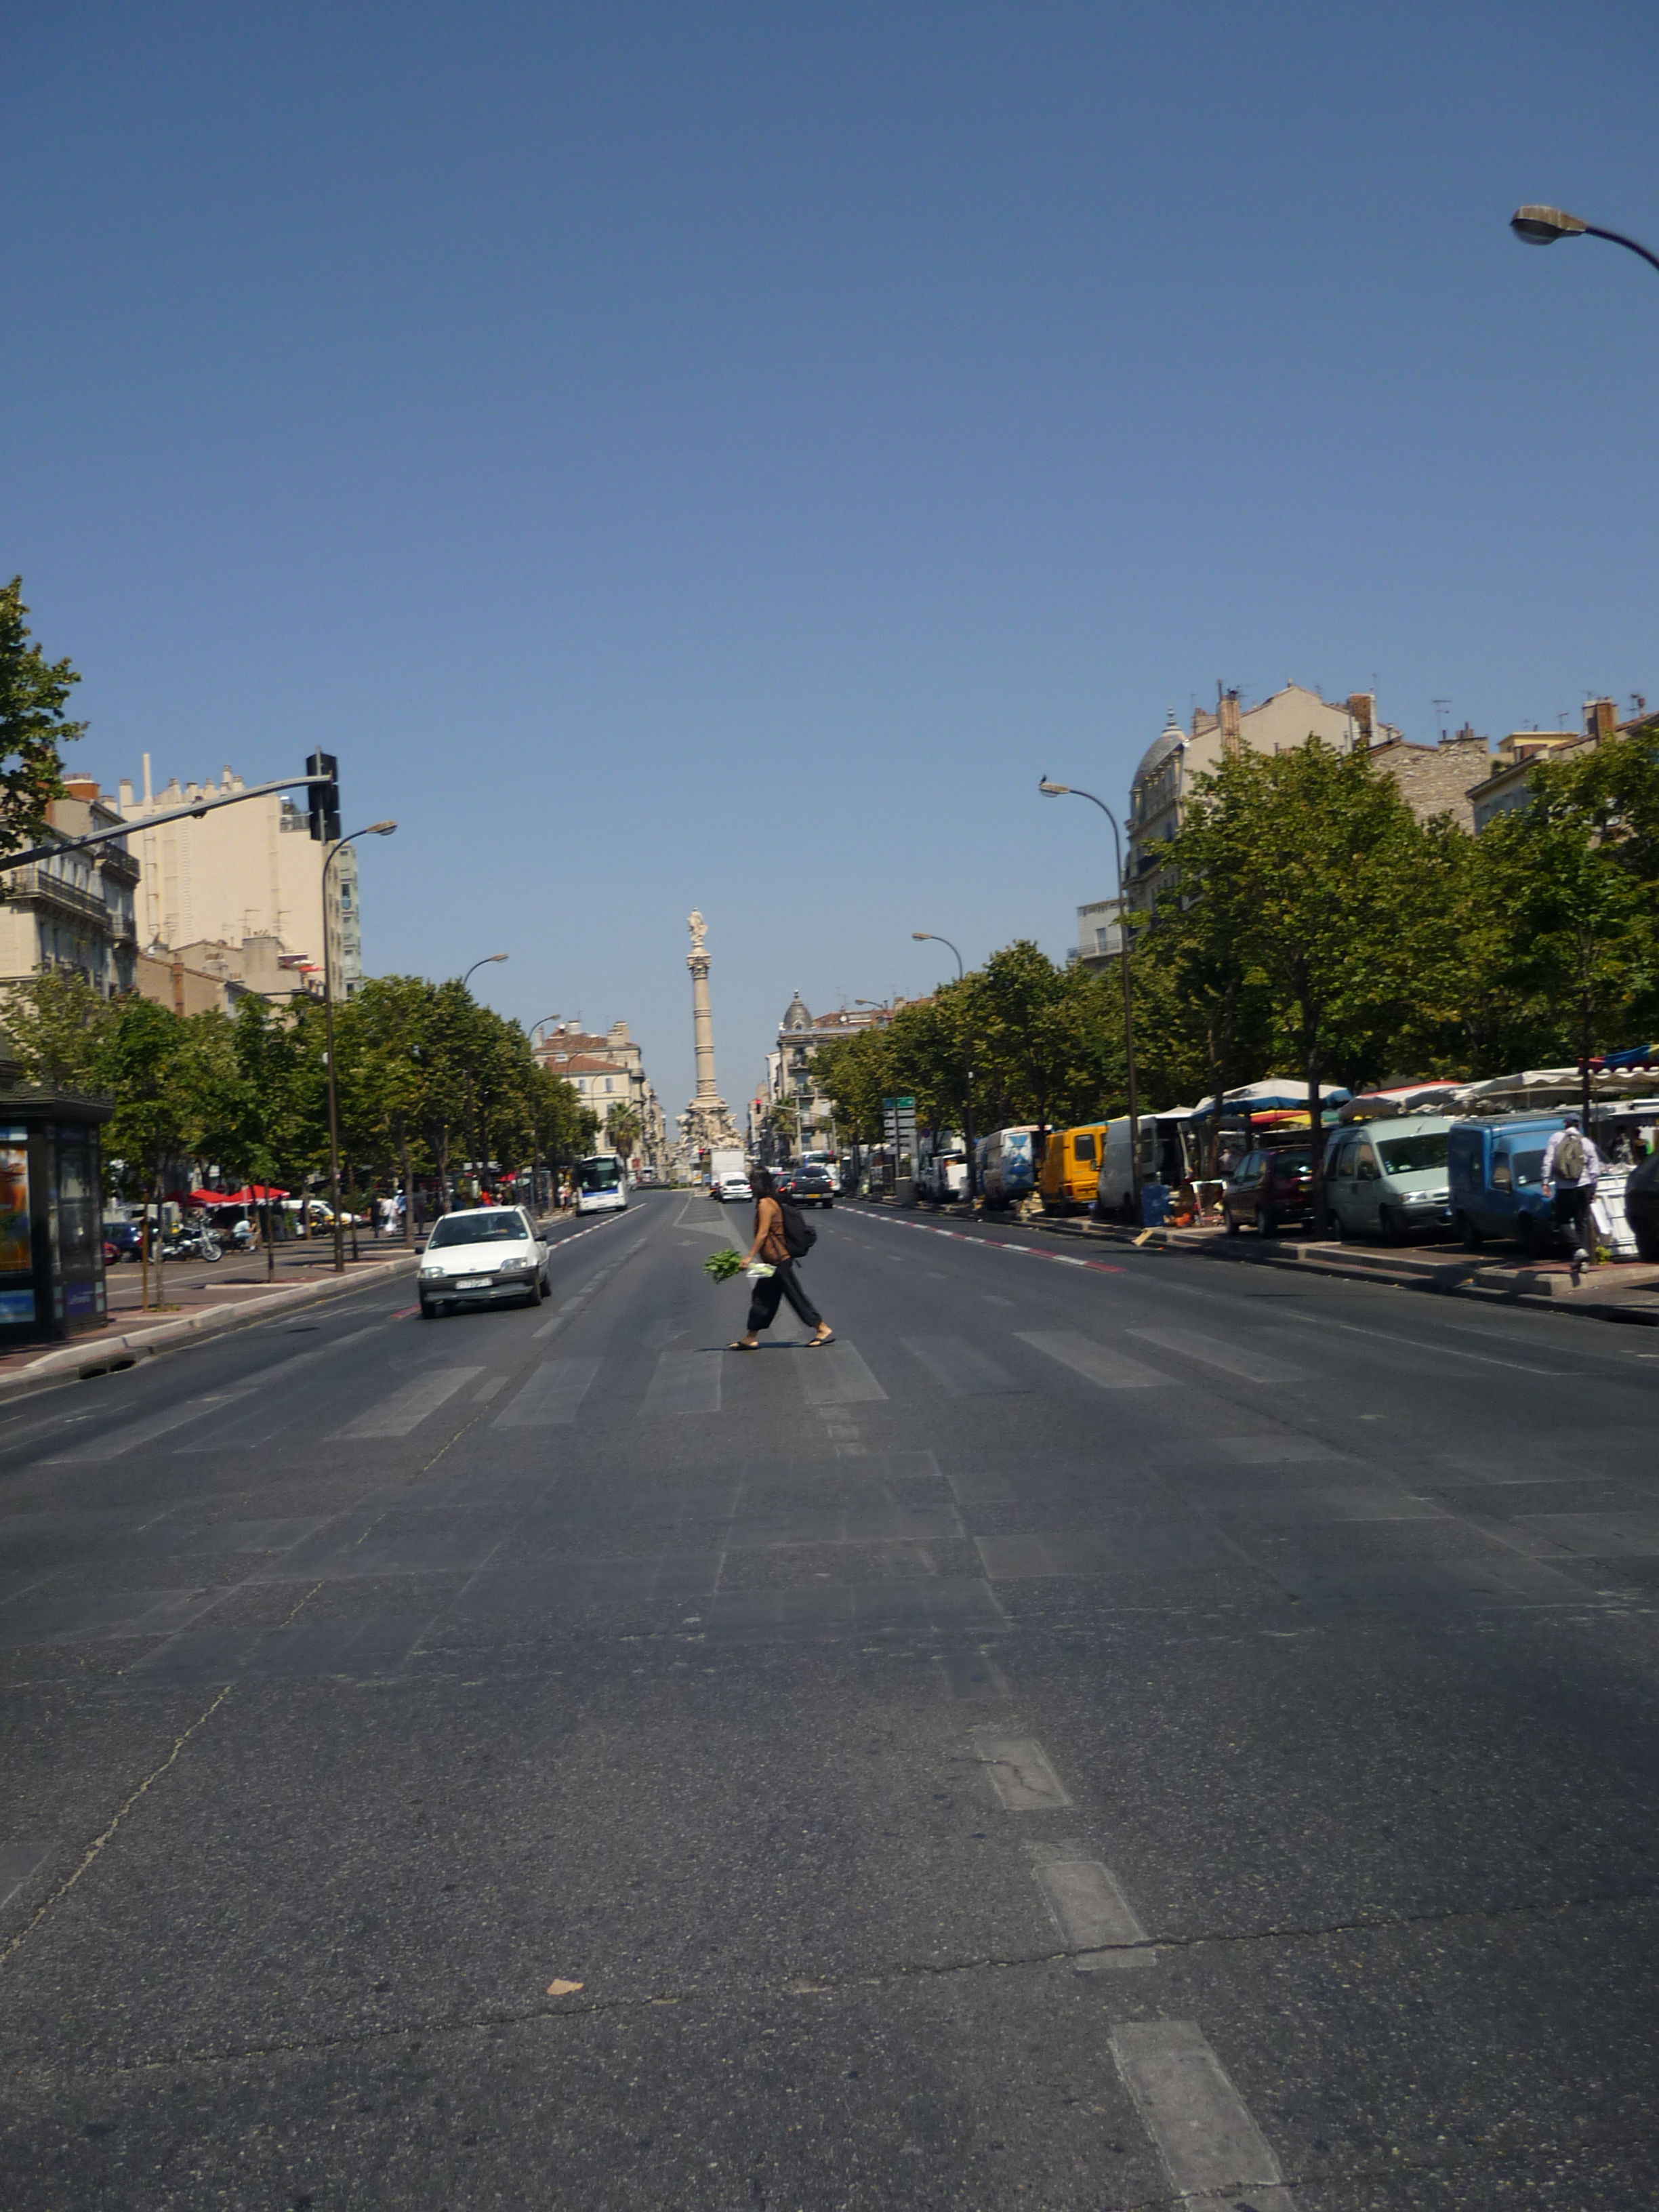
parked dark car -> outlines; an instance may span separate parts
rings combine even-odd
[[[787,1188],[788,1194],[797,1206],[816,1205],[827,1208],[833,1206],[836,1194],[834,1182],[829,1172],[821,1166],[809,1165],[793,1170]]]
[[[1282,1151],[1255,1151],[1242,1160],[1224,1192],[1222,1202],[1227,1233],[1237,1235],[1246,1223],[1264,1236],[1271,1236],[1288,1222],[1308,1222],[1311,1210],[1309,1152],[1289,1148]]]
[[[1630,1175],[1625,1189],[1624,1202],[1626,1218],[1642,1261],[1659,1261],[1659,1152],[1640,1162]]]
[[[103,1230],[104,1258],[106,1266],[123,1261],[137,1262],[141,1256],[141,1237],[138,1224],[131,1222],[106,1222]]]

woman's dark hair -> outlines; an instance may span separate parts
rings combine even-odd
[[[751,1171],[750,1178],[752,1196],[757,1200],[776,1197],[773,1176],[768,1168],[757,1168]]]

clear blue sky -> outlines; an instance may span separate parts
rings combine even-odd
[[[0,43],[0,179],[8,249],[0,563],[23,573],[38,635],[82,669],[83,765],[102,774],[280,774],[320,741],[342,757],[349,825],[393,812],[403,827],[363,859],[368,963],[444,975],[498,948],[513,957],[476,979],[506,1012],[630,1019],[671,1111],[691,1089],[684,915],[708,916],[722,1087],[741,1099],[785,1003],[923,991],[943,970],[913,927],[952,935],[971,961],[1021,933],[1063,953],[1077,902],[1109,886],[1099,816],[1036,794],[1042,770],[1116,796],[1164,716],[1230,684],[1370,687],[1409,736],[1433,736],[1435,697],[1488,733],[1575,712],[1587,691],[1659,693],[1653,628],[1659,276],[1594,240],[1528,252],[1504,228],[1517,201],[1547,199],[1659,244],[1652,126],[1659,22],[1651,6],[1504,4],[77,4],[10,12]]]

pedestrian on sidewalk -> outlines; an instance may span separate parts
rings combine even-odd
[[[795,1275],[797,1261],[791,1255],[787,1240],[783,1207],[776,1194],[773,1176],[768,1169],[757,1169],[751,1172],[750,1182],[755,1202],[755,1234],[744,1266],[762,1261],[774,1270],[772,1273],[754,1282],[745,1334],[727,1348],[751,1351],[758,1348],[758,1333],[770,1327],[784,1298],[800,1320],[816,1331],[807,1348],[816,1348],[833,1340],[833,1330],[815,1308]]]
[[[1580,1115],[1571,1111],[1564,1116],[1564,1127],[1551,1135],[1542,1161],[1540,1182],[1544,1195],[1551,1200],[1555,1228],[1567,1236],[1575,1284],[1584,1264],[1592,1258],[1595,1237],[1591,1207],[1603,1164],[1594,1144],[1583,1132]]]

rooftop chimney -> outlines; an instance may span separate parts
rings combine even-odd
[[[1221,693],[1218,710],[1224,756],[1237,757],[1243,750],[1240,720],[1240,696],[1237,688]]]

